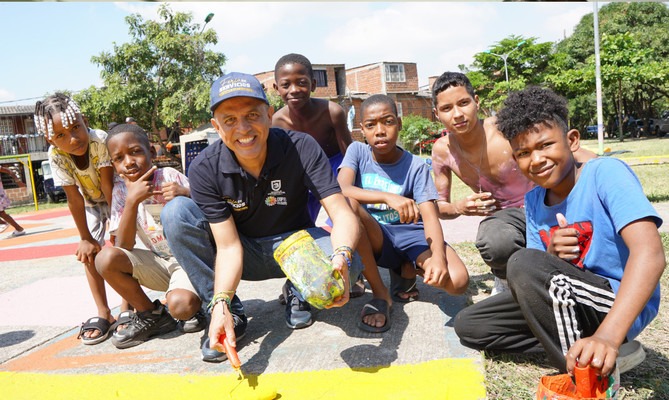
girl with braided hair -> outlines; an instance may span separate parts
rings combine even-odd
[[[53,172],[55,185],[62,186],[66,194],[68,206],[80,236],[80,242],[75,253],[78,260],[85,265],[86,276],[97,308],[97,316],[90,318],[82,324],[79,336],[84,344],[90,345],[99,343],[108,338],[115,328],[115,322],[107,301],[104,280],[96,270],[94,260],[104,243],[105,228],[108,220],[113,186],[113,169],[108,151],[105,144],[106,132],[89,128],[75,101],[61,93],[56,93],[37,103],[35,107],[35,123],[38,131],[44,133],[50,145],[48,156]]]

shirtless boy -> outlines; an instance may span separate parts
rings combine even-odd
[[[434,112],[437,117],[448,130],[449,134],[439,139],[433,147],[432,155],[435,183],[440,197],[438,206],[441,219],[452,219],[462,215],[484,216],[477,233],[476,245],[482,257],[496,278],[493,294],[506,289],[506,264],[511,254],[526,245],[525,230],[524,196],[535,185],[521,173],[512,155],[511,146],[495,126],[495,116],[482,120],[478,118],[479,99],[467,77],[463,73],[445,72],[435,82],[432,89]],[[452,173],[472,189],[473,193],[463,199],[451,199]],[[574,156],[581,162],[594,158],[595,154],[581,148]]]
[[[311,62],[303,55],[292,53],[280,57],[275,66],[275,81],[274,88],[279,94],[286,105],[273,114],[272,126],[307,133],[315,139],[328,157],[332,169],[336,177],[346,149],[352,142],[351,134],[347,125],[346,114],[340,105],[325,99],[311,98],[311,93],[316,90],[316,83]],[[309,192],[308,208],[311,218],[315,222],[321,208],[320,201]],[[364,283],[361,276],[353,287],[350,297],[357,297],[365,293]]]
[[[314,138],[327,155],[333,171],[336,175],[347,147],[352,141],[351,135],[346,122],[346,113],[338,104],[324,99],[311,98],[311,93],[315,91],[316,84],[311,63],[304,55],[290,53],[280,58],[277,62],[275,68],[275,82],[274,86],[286,105],[275,113],[272,120],[273,126],[296,131],[305,132]],[[309,211],[314,221],[320,209],[320,203],[310,196],[309,205]]]

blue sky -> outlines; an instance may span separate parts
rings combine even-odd
[[[416,62],[421,86],[427,83],[428,76],[438,75],[447,70],[456,70],[459,64],[471,65],[474,55],[510,35],[536,37],[541,41],[555,41],[570,35],[582,16],[593,11],[593,3],[541,2],[309,2],[170,2],[172,10],[192,13],[195,21],[202,21],[210,11],[216,14],[207,27],[217,30],[219,42],[213,49],[224,53],[228,59],[223,71],[238,71],[253,73],[272,70],[277,59],[290,52],[305,54],[314,64],[343,63],[348,68],[381,61]],[[124,17],[132,13],[139,13],[146,19],[156,19],[159,3],[136,2],[122,3],[100,2],[1,2],[0,11],[3,22],[0,26],[0,49],[4,59],[0,64],[0,105],[34,104],[35,100],[57,90],[77,91],[92,85],[101,86],[100,68],[90,61],[91,56],[113,49],[113,42],[120,44],[129,41]]]

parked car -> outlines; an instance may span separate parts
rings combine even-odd
[[[44,190],[47,196],[49,201],[57,203],[62,199],[66,198],[65,192],[61,186],[55,186],[54,184],[52,172],[51,167],[49,161],[42,161],[43,186]]]
[[[637,119],[634,123],[635,124],[631,133],[632,137],[638,138],[642,136],[646,136],[645,121],[641,119]]]
[[[662,138],[666,133],[669,133],[669,110],[662,113],[660,118],[654,118],[649,121],[649,125],[652,133]]]

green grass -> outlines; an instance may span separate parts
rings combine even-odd
[[[667,269],[660,280],[662,295],[660,311],[657,317],[642,333],[637,339],[642,343],[647,355],[646,360],[639,366],[621,377],[621,388],[618,398],[627,400],[648,399],[669,399],[669,383],[665,378],[669,372],[669,313],[662,309],[669,303],[669,269]],[[539,380],[543,375],[557,373],[549,364],[543,355],[500,355],[490,356],[486,355],[484,363],[488,399],[534,399]],[[468,267],[470,274],[470,286],[467,294],[473,303],[488,297],[493,284],[493,277],[489,269],[483,262],[474,244],[469,242],[452,245]],[[666,258],[669,262],[669,234],[661,233]]]
[[[642,157],[663,155],[669,157],[669,137],[661,138],[650,137],[650,138],[631,139],[627,138],[622,142],[617,139],[605,139],[603,142],[603,149],[609,148],[611,152],[624,151],[629,151],[629,152],[617,154],[615,156],[623,159],[633,157]],[[597,139],[589,139],[587,140],[581,140],[581,145],[585,148],[599,154],[599,147]]]

